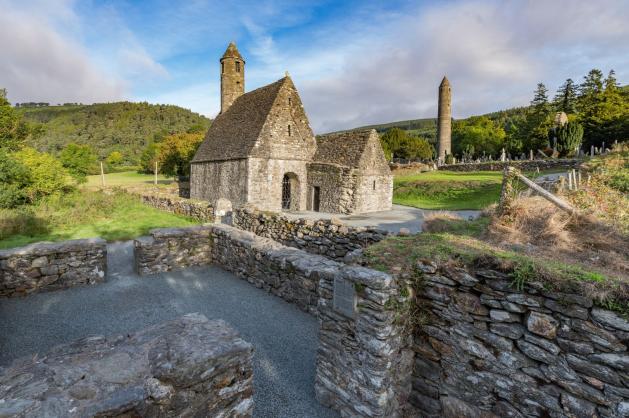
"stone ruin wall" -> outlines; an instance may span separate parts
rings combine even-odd
[[[241,160],[220,161],[200,162],[191,164],[190,186],[190,198],[209,202],[209,206],[215,206],[217,201],[221,198],[229,200],[233,206],[238,206],[246,203],[248,188],[246,175],[248,168],[248,159],[239,159]]]
[[[237,333],[222,320],[210,321],[201,314],[188,314],[175,320],[162,323],[132,334],[111,337],[93,336],[54,348],[44,356],[18,359],[0,373],[0,417],[180,417],[184,416],[239,417],[251,417],[253,412],[253,389],[252,346],[240,338]]]
[[[351,168],[333,165],[331,164],[309,163],[307,177],[308,197],[308,208],[313,211],[313,187],[318,186],[320,190],[319,210],[322,212],[347,214],[354,212],[354,193],[356,181],[356,177]]]
[[[467,172],[470,171],[503,171],[506,166],[511,166],[524,171],[535,171],[538,167],[540,171],[549,170],[560,170],[577,169],[582,161],[578,159],[546,159],[542,160],[516,160],[505,162],[498,161],[475,163],[465,163],[438,166],[438,170]]]
[[[140,275],[147,275],[190,267],[210,264],[212,259],[212,251],[210,237],[211,227],[198,226],[186,228],[165,228],[151,230],[148,236],[138,238],[134,240],[134,248],[135,272]]]
[[[318,317],[321,324],[315,388],[317,398],[325,405],[339,411],[343,417],[400,417],[401,406],[405,405],[410,391],[410,372],[413,355],[395,319],[397,313],[389,301],[399,293],[396,283],[389,275],[362,267],[345,265],[320,255],[311,254],[298,249],[284,246],[272,240],[225,225],[214,224],[192,230],[192,242],[205,239],[211,245],[211,256],[205,260],[219,266]],[[162,267],[154,267],[150,270],[157,272],[175,268],[178,262],[188,265],[186,237],[183,233],[175,237],[168,231],[153,230],[152,236],[168,236],[172,262]],[[334,304],[334,291],[337,281],[345,282],[354,293],[354,310],[352,314],[340,313]],[[141,246],[146,248],[136,252],[136,264],[145,265],[144,255],[153,253],[150,249],[151,243],[162,249],[165,241],[149,240],[144,244],[136,244],[136,250]],[[153,264],[167,258],[155,257]],[[201,239],[208,232],[210,237]]]
[[[139,196],[142,203],[155,208],[161,210],[179,215],[186,216],[201,222],[213,222],[215,218],[214,213],[214,208],[205,201],[191,199],[158,193],[153,193],[145,191],[131,191],[132,194]]]
[[[0,297],[7,297],[24,296],[35,292],[57,290],[82,285],[98,283],[104,281],[106,272],[106,259],[107,255],[106,242],[101,238],[76,240],[54,243],[43,242],[6,250],[0,250]]]
[[[232,221],[234,226],[243,230],[252,232],[260,236],[272,239],[285,245],[301,249],[310,253],[322,255],[337,260],[341,260],[349,253],[380,241],[388,235],[387,231],[378,229],[361,227],[350,227],[343,225],[340,221],[330,220],[312,220],[306,219],[290,220],[281,214],[264,212],[252,207],[244,207],[233,210]]]
[[[594,307],[591,299],[575,294],[546,292],[541,284],[532,282],[521,292],[512,287],[512,279],[503,273],[491,270],[477,270],[473,273],[457,268],[438,268],[434,263],[419,263],[424,285],[419,297],[421,305],[428,315],[426,323],[415,337],[413,348],[416,353],[413,375],[413,390],[410,400],[422,417],[629,417],[629,322],[613,312]]]

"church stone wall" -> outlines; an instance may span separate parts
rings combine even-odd
[[[307,173],[305,161],[295,160],[279,160],[273,159],[269,160],[257,158],[251,158],[249,161],[248,186],[249,194],[247,199],[249,203],[263,210],[276,211],[282,211],[282,184],[284,175],[288,174],[293,177],[291,189],[291,210],[306,210],[307,192]]]
[[[353,175],[353,170],[347,167],[338,166],[327,164],[311,163],[308,167],[308,210],[314,210],[314,187],[319,187],[320,193],[319,211],[321,212],[349,214],[353,212],[354,192],[356,178]]]
[[[390,210],[392,206],[393,182],[391,175],[358,175],[356,182],[356,189],[354,195],[354,204],[352,213],[361,213]]]
[[[196,163],[191,164],[191,171],[190,194],[192,199],[209,201],[210,205],[215,206],[218,199],[222,198],[230,201],[234,207],[246,203],[247,189],[247,159]]]

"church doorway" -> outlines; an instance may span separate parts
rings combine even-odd
[[[313,211],[318,212],[320,211],[320,187],[318,186],[314,186],[313,189],[313,208],[312,206]]]
[[[282,185],[282,189],[281,204],[283,210],[298,210],[298,202],[299,194],[298,190],[299,186],[299,182],[296,174],[292,173],[287,173],[283,176]]]

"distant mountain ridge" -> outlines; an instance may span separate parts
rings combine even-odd
[[[90,144],[101,159],[115,151],[121,152],[127,163],[136,164],[145,146],[151,142],[158,142],[164,137],[170,134],[206,130],[212,121],[204,116],[174,105],[151,104],[144,102],[115,102],[86,105],[69,104],[61,106],[19,107],[15,109],[23,114],[25,120],[35,126],[40,133],[32,137],[27,144],[40,150],[57,154],[69,143]]]

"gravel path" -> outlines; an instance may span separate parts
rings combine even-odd
[[[400,205],[393,205],[391,210],[352,215],[343,215],[309,211],[289,212],[282,213],[290,219],[295,219],[304,218],[316,220],[321,219],[329,219],[333,217],[340,219],[346,225],[355,227],[366,226],[370,226],[382,229],[394,233],[399,232],[400,228],[407,228],[412,233],[420,232],[424,221],[424,217],[432,213],[448,213],[455,214],[465,219],[478,217],[481,211],[475,210],[469,210],[449,211],[421,209]]]
[[[211,319],[224,319],[239,331],[242,337],[254,345],[254,383],[255,417],[338,417],[336,413],[319,405],[314,396],[314,381],[318,326],[317,320],[294,306],[257,288],[219,268],[212,266],[139,278],[132,273],[132,243],[111,244],[108,248],[108,280],[104,284],[33,295],[26,298],[0,299],[0,366],[4,366],[17,357],[47,352],[53,346],[90,335],[109,335],[129,332],[192,312],[199,312]]]

